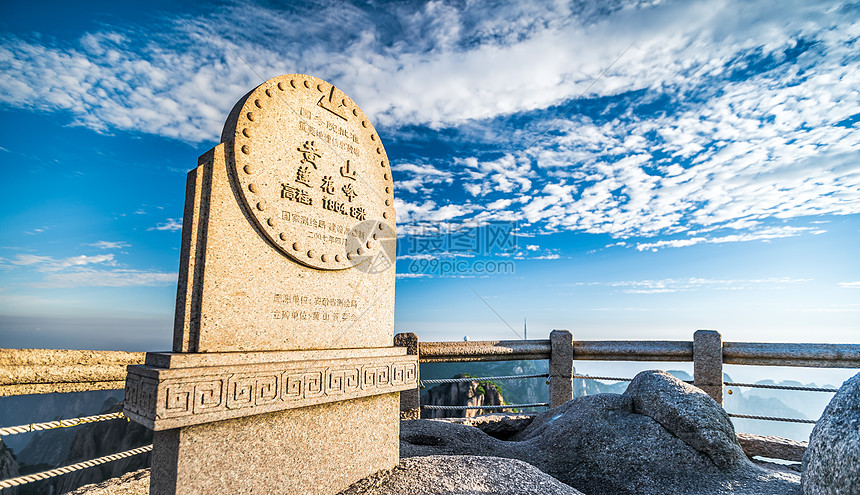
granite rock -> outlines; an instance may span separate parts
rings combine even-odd
[[[443,421],[410,421],[401,423],[401,456],[452,455],[492,456],[520,459],[563,482],[585,493],[616,494],[658,494],[673,493],[696,494],[799,494],[799,476],[795,473],[759,466],[748,460],[738,446],[739,457],[732,451],[737,444],[731,426],[721,423],[726,418],[707,410],[708,405],[697,403],[705,400],[713,402],[707,395],[681,387],[674,387],[669,376],[645,371],[638,384],[626,394],[601,394],[574,399],[539,415],[524,429],[506,441],[494,438],[475,428]],[[662,388],[661,400],[677,414],[692,402],[694,408],[705,409],[706,420],[685,423],[663,410],[658,414],[652,410],[658,402],[639,401],[644,405],[636,409],[636,398],[650,391],[639,388],[648,381]],[[717,442],[714,432],[727,432],[733,435],[724,443]],[[661,419],[667,426],[644,412],[650,412]]]
[[[446,495],[450,494],[467,495],[483,495],[492,494],[505,495],[515,493],[519,495],[574,495],[582,493],[559,481],[527,463],[518,460],[493,457],[455,456],[438,456],[406,458],[391,471],[385,471],[356,483],[339,495]]]
[[[1,437],[0,439],[0,479],[4,479],[13,478],[19,476],[19,465],[11,449],[9,449],[3,442]],[[4,490],[4,495],[6,494],[6,490],[8,490],[9,495],[18,495],[18,487],[11,487]]]
[[[825,410],[811,433],[809,446],[803,457],[802,466],[802,494],[807,495],[830,494],[860,494],[860,372],[842,385]]]
[[[65,495],[149,495],[150,469],[141,469],[136,471],[130,472],[116,478],[112,478],[99,483],[89,484],[67,493]]]
[[[506,440],[526,428],[533,421],[535,414],[505,413],[493,413],[478,416],[463,418],[446,418],[444,421],[457,424],[462,424],[475,427],[491,436],[499,439]]]
[[[734,428],[726,411],[705,392],[662,371],[643,371],[638,374],[630,384],[624,394],[632,399],[633,411],[651,418],[694,449],[707,455],[716,466],[723,469],[732,467],[747,459],[736,437]]]

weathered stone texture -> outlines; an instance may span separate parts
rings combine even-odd
[[[723,375],[722,368],[723,360],[722,341],[720,333],[712,330],[699,330],[694,333],[693,352],[694,376],[694,385],[700,388],[718,403],[723,404]]]
[[[65,495],[148,495],[150,483],[150,469],[142,469],[136,471],[127,473],[120,477],[114,478],[95,484],[86,485],[68,493]]]
[[[521,459],[584,493],[654,495],[670,493],[697,494],[799,494],[799,475],[757,466],[745,457],[733,436],[723,436],[732,430],[728,418],[708,411],[709,407],[720,408],[707,395],[689,385],[677,386],[675,379],[662,373],[644,372],[625,394],[601,394],[577,398],[537,416],[527,427],[507,441],[492,437],[477,429],[440,420],[405,421],[401,426],[401,456],[453,455],[495,456]],[[672,415],[684,410],[705,415],[701,421],[681,422]],[[643,385],[651,382],[660,397],[647,398],[652,392]],[[670,412],[655,411],[663,407]]]
[[[153,476],[154,493],[206,494],[211,493],[272,493],[332,494],[381,469],[389,469],[398,463],[397,451],[385,447],[397,444],[399,400],[397,393],[339,402],[164,431],[155,433],[153,456],[153,470],[172,459],[155,459],[159,452],[172,453],[181,460],[172,476]]]
[[[155,430],[161,430],[265,413],[335,401],[396,392],[417,387],[418,366],[413,357],[406,356],[403,348],[376,349],[376,355],[349,358],[305,360],[206,367],[188,367],[167,369],[148,366],[131,366],[127,380],[125,413],[128,417]],[[243,356],[239,353],[229,353],[235,362],[241,362]]]
[[[747,459],[736,438],[734,428],[726,411],[710,397],[697,388],[686,383],[662,371],[639,372],[623,394],[632,399],[633,411],[650,417],[696,450],[704,453],[721,469],[729,468]]]
[[[400,393],[401,407],[401,419],[419,419],[421,411],[420,404],[420,392],[417,385]],[[402,347],[406,348],[407,355],[418,356],[419,352],[419,343],[418,336],[414,333],[399,333],[394,336],[394,345],[397,347]],[[420,367],[419,369],[419,378],[420,380]]]
[[[0,396],[75,392],[92,390],[123,389],[127,365],[143,363],[144,353],[112,351],[32,349],[0,349]]]
[[[361,481],[344,491],[340,495],[495,495],[582,495],[580,492],[522,461],[495,457],[455,456],[430,456],[404,459],[396,468]]]
[[[803,442],[775,436],[765,436],[746,433],[736,433],[740,445],[748,457],[759,456],[800,462],[808,446],[808,442]]]
[[[390,346],[393,335],[395,212],[393,208],[393,182],[388,160],[378,134],[360,108],[337,88],[313,76],[295,74],[276,77],[262,84],[239,101],[225,123],[221,145],[200,157],[199,166],[188,175],[174,342],[175,352],[210,352]]]
[[[574,357],[573,353],[572,334],[566,330],[553,330],[550,334],[550,339],[552,350],[549,365],[549,375],[550,387],[549,394],[551,407],[559,406],[573,397],[573,361]]]
[[[810,435],[809,446],[804,455],[802,463],[802,489],[804,495],[823,495],[827,494],[852,495],[860,494],[860,374],[857,374],[844,383],[828,405]]]

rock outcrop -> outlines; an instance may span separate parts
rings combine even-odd
[[[522,461],[495,457],[453,456],[429,456],[403,459],[394,470],[379,473],[356,483],[339,495],[445,495],[449,494],[468,495],[506,495],[515,493],[519,495],[582,495],[580,492]]]
[[[9,449],[0,438],[0,479],[4,479],[13,478],[19,476],[19,468],[18,463],[11,449]],[[5,495],[17,495],[19,490],[15,487],[2,490]]]
[[[152,431],[136,423],[120,419],[89,424],[76,427],[77,432],[66,458],[61,464],[68,465],[139,447],[152,442]],[[122,475],[127,472],[140,470],[150,465],[150,454],[146,453],[103,464],[99,466],[70,473],[56,479],[56,493],[64,493],[86,484],[95,483]],[[110,413],[122,411],[122,403],[116,403],[111,407],[102,413]]]
[[[441,384],[428,389],[421,399],[421,403],[427,405],[490,406],[504,404],[504,400],[498,386],[494,382],[476,380]],[[471,409],[469,410],[422,410],[422,418],[426,419],[435,418],[442,418],[473,417],[488,412],[480,409]],[[468,378],[468,375],[459,374],[453,378]]]
[[[694,449],[707,455],[716,466],[723,469],[732,467],[747,459],[736,437],[734,428],[726,411],[710,397],[699,389],[661,371],[638,374],[628,387],[623,395],[631,399],[634,412],[650,417]]]
[[[64,495],[149,495],[150,473],[150,469],[142,469],[134,472],[127,473],[119,477],[109,479],[100,483],[90,484],[81,487]]]
[[[585,493],[616,494],[718,494],[799,493],[799,475],[758,467],[748,460],[738,444],[727,416],[716,411],[720,406],[700,391],[662,372],[644,372],[639,374],[625,394],[602,394],[577,398],[537,416],[528,427],[507,441],[494,438],[474,428],[437,421],[410,421],[401,424],[401,455],[405,457],[440,454],[507,457],[523,460],[563,482]],[[686,409],[695,409],[707,419],[684,421],[677,416]]]
[[[502,413],[492,413],[483,415],[465,418],[452,418],[446,419],[447,422],[472,426],[495,438],[507,440],[527,427],[533,420],[536,414]]]
[[[843,383],[843,384],[824,411],[811,434],[809,444],[802,461],[802,491],[804,495],[837,494],[856,495],[860,494],[860,373]]]

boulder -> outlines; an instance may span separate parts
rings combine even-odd
[[[444,420],[411,420],[401,421],[400,436],[400,454],[402,458],[437,455],[463,455],[505,457],[513,457],[507,454],[510,443],[490,436],[479,429],[468,425],[452,423]]]
[[[514,493],[521,495],[582,495],[579,491],[542,472],[533,466],[518,460],[493,457],[458,456],[436,456],[404,458],[392,471],[385,471],[355,483],[339,495],[445,495],[449,494],[468,495],[506,495]]]
[[[451,423],[462,424],[475,427],[493,437],[505,440],[524,429],[533,421],[535,414],[505,413],[492,413],[483,415],[464,418],[446,418],[443,420]]]
[[[828,405],[812,431],[808,447],[802,459],[802,491],[803,495],[838,494],[855,495],[860,494],[860,372],[844,383]]]
[[[623,394],[632,399],[633,411],[651,418],[694,449],[707,455],[717,467],[724,469],[732,467],[747,459],[736,437],[733,425],[726,411],[705,392],[662,371],[639,372]]]
[[[506,441],[491,437],[477,429],[441,421],[410,421],[401,423],[401,456],[445,454],[505,457],[523,460],[570,486],[588,494],[663,494],[667,493],[700,494],[800,494],[798,474],[758,466],[748,460],[740,449],[727,416],[712,411],[718,404],[697,389],[677,386],[677,379],[660,372],[642,372],[625,394],[603,394],[581,397],[538,415],[527,427]],[[683,411],[701,412],[703,419],[690,420],[679,417]]]

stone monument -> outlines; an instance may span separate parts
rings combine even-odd
[[[188,174],[172,353],[147,353],[145,365],[130,366],[126,384],[125,415],[155,431],[150,494],[255,493],[329,494],[338,492],[356,480],[398,464],[399,391],[417,388],[418,358],[393,345],[395,218],[391,169],[379,136],[361,109],[335,86],[312,76],[294,74],[272,78],[244,96],[227,116],[220,144],[199,158],[199,166]]]

